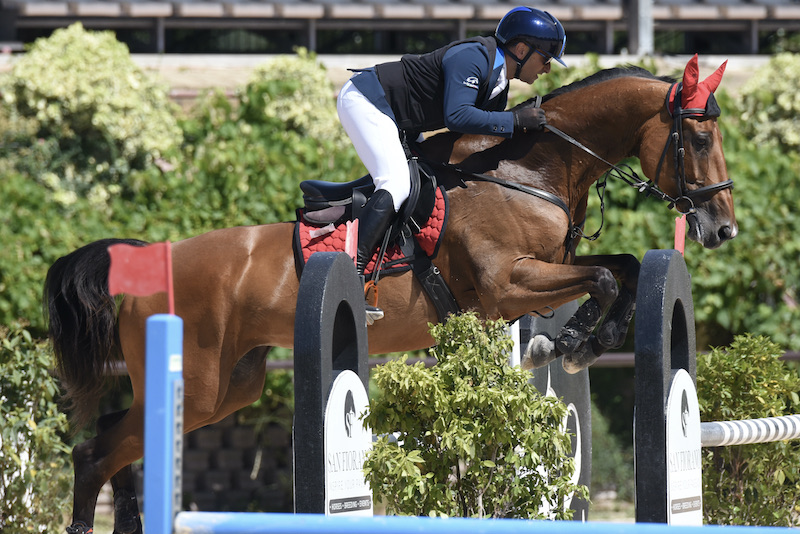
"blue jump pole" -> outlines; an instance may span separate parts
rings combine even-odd
[[[181,506],[182,451],[183,429],[183,378],[182,374],[183,320],[176,315],[158,314],[148,318],[146,325],[145,401],[144,496],[144,531],[153,534],[172,534],[175,514]]]
[[[181,512],[176,518],[176,534],[417,534],[433,533],[440,534],[575,534],[689,534],[790,534],[794,529],[777,527],[719,526],[705,526],[687,527],[653,523],[649,524],[587,523],[572,521],[536,521],[513,519],[436,518],[401,516],[351,517],[326,516],[321,514],[261,514],[206,512]]]

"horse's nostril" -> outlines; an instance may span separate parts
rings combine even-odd
[[[718,234],[721,240],[728,240],[733,238],[737,235],[737,230],[735,226],[727,225],[723,225],[719,230]]]

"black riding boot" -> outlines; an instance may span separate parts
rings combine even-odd
[[[370,198],[362,209],[362,213],[359,218],[357,259],[356,263],[358,274],[363,278],[365,269],[376,249],[384,237],[390,223],[395,215],[393,200],[391,195],[387,190],[378,189]],[[383,318],[383,311],[379,308],[367,305],[367,324],[372,324],[375,320]]]

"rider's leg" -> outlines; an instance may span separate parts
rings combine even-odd
[[[359,219],[359,240],[357,265],[361,275],[375,248],[381,241],[393,217],[410,194],[410,179],[406,155],[399,138],[397,126],[393,120],[375,107],[351,82],[347,82],[341,91],[337,103],[337,109],[341,123],[352,142],[359,156],[372,177],[376,190],[362,210],[362,215]],[[368,316],[373,320],[383,317],[383,311],[374,308],[368,311]]]
[[[386,189],[380,189],[374,192],[362,210],[362,214],[359,218],[357,258],[356,263],[358,274],[363,275],[366,267],[373,255],[374,251],[381,242],[395,214],[392,195]]]

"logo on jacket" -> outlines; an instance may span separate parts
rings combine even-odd
[[[463,81],[463,85],[474,89],[478,89],[479,87],[479,81],[477,77],[471,76],[470,76]]]

